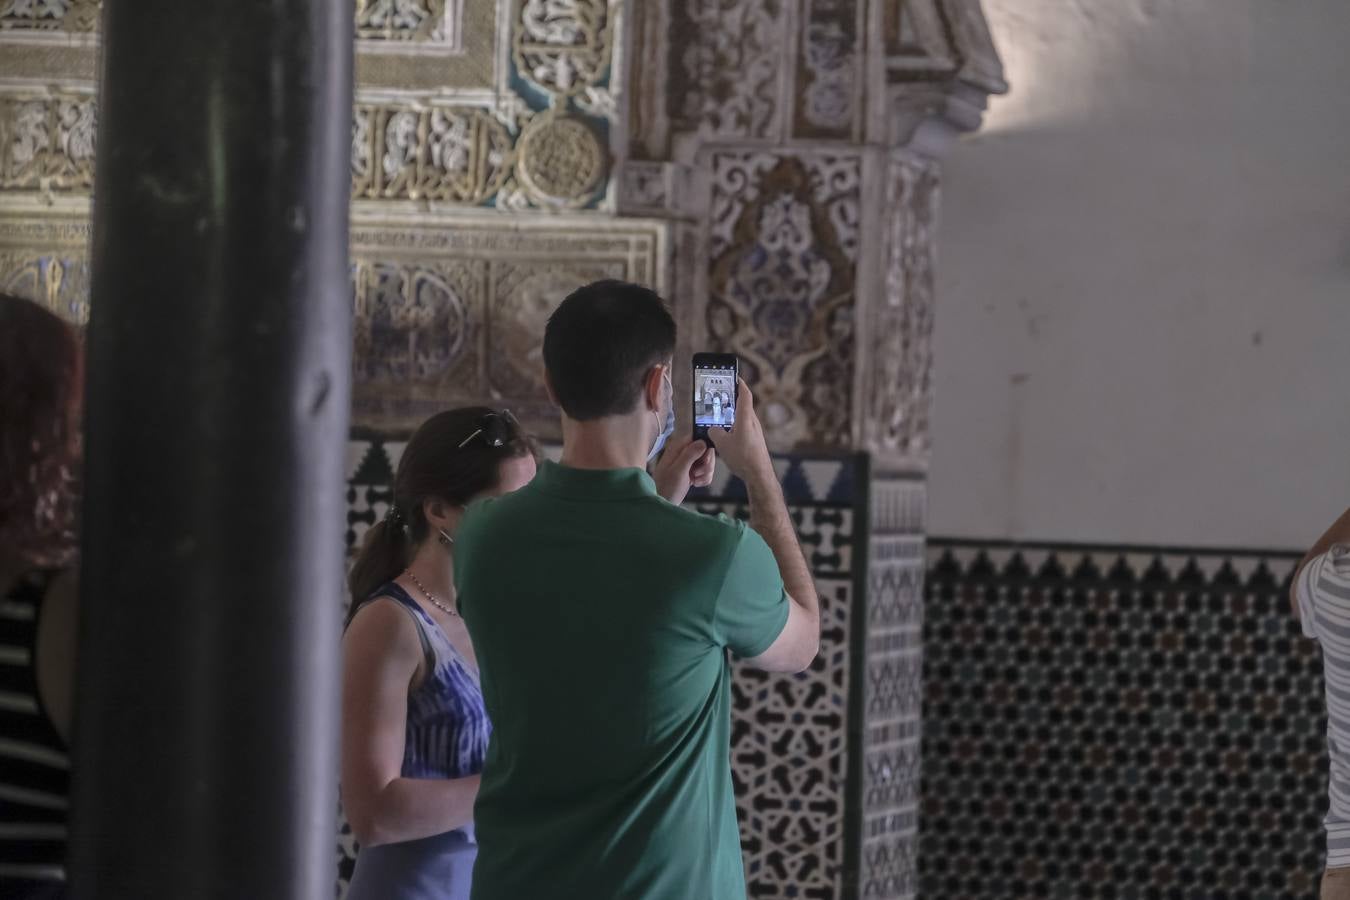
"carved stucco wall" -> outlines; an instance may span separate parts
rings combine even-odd
[[[618,110],[613,84],[622,83],[622,3],[602,0],[516,0],[471,4],[455,0],[355,0],[358,85],[352,132],[352,286],[356,317],[355,424],[384,431],[409,429],[432,408],[448,403],[487,400],[516,406],[528,424],[547,436],[556,436],[557,422],[542,389],[536,351],[542,321],[570,288],[598,277],[627,278],[669,290],[670,223],[644,218],[615,219],[610,176]],[[81,0],[0,0],[0,284],[38,298],[81,323],[88,319],[87,228],[96,136],[95,68],[98,3]]]
[[[940,153],[956,134],[977,127],[988,95],[1006,88],[977,0],[502,0],[355,0],[358,84],[352,134],[352,301],[355,314],[354,423],[364,437],[404,433],[433,409],[468,401],[508,405],[547,440],[559,432],[539,379],[542,323],[568,290],[601,276],[646,281],[670,298],[681,327],[681,358],[696,348],[735,352],[753,382],[804,544],[809,545],[830,620],[821,659],[801,677],[738,675],[737,741],[733,759],[750,891],[755,897],[904,898],[916,893],[923,547]],[[38,298],[78,322],[88,317],[87,226],[96,134],[94,0],[0,0],[0,284]],[[732,511],[744,500],[733,482],[711,495]]]

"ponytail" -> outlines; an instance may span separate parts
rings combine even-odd
[[[361,604],[383,585],[397,577],[406,564],[405,530],[402,524],[391,521],[389,517],[385,517],[367,531],[361,550],[349,573],[348,582],[351,598],[347,619],[348,625]]]

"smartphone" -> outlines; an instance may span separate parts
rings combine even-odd
[[[694,439],[707,440],[708,428],[713,427],[732,428],[735,423],[738,388],[738,361],[735,355],[703,352],[693,355],[693,407]]]

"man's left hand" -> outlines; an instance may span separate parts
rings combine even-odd
[[[654,466],[652,474],[659,494],[675,505],[682,504],[691,487],[707,487],[713,482],[716,466],[716,454],[713,448],[702,440],[688,440],[680,444],[668,445]]]

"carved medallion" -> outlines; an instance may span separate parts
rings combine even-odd
[[[534,119],[522,135],[518,148],[517,174],[523,186],[544,203],[566,206],[581,206],[592,197],[605,174],[605,154],[595,133],[582,121],[573,117],[545,114]]]

